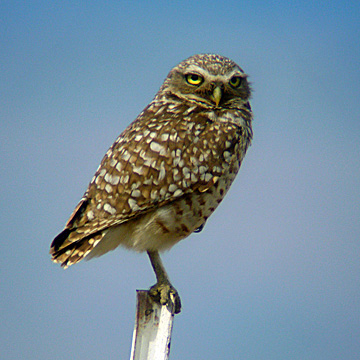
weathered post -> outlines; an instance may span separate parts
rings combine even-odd
[[[161,305],[153,301],[146,290],[137,290],[137,303],[135,323],[132,342],[132,346],[130,360],[166,360],[169,358],[171,337],[174,314],[174,307],[173,303],[168,305]]]

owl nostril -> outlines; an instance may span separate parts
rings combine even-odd
[[[215,81],[211,83],[211,91],[213,92],[215,88],[220,88],[222,90],[224,89],[224,85],[222,81]]]

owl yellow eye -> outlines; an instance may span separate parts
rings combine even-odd
[[[191,85],[196,85],[196,86],[200,85],[203,81],[203,77],[199,76],[201,75],[193,74],[187,74],[185,77],[187,82]]]
[[[238,88],[240,85],[242,81],[242,78],[238,76],[233,76],[230,80],[229,82],[230,86],[234,88]]]

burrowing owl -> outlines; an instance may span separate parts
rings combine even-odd
[[[63,230],[52,242],[50,252],[53,262],[59,262],[65,268],[83,259],[99,256],[121,245],[140,252],[147,251],[158,281],[150,290],[150,295],[161,304],[165,304],[172,298],[175,303],[175,313],[181,312],[180,296],[170,282],[160,259],[158,252],[169,248],[192,233],[199,231],[224,197],[236,175],[252,138],[250,96],[250,89],[246,74],[238,65],[228,58],[212,54],[201,54],[190,57],[171,70],[154,99],[115,141],[104,157],[85,193]]]

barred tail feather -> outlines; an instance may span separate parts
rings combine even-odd
[[[100,241],[104,235],[102,231],[87,236],[75,241],[69,241],[69,235],[73,232],[68,229],[64,229],[53,241],[50,248],[50,253],[52,256],[52,261],[56,263],[60,263],[63,268],[65,269],[69,266],[80,261],[88,255],[91,251]]]

